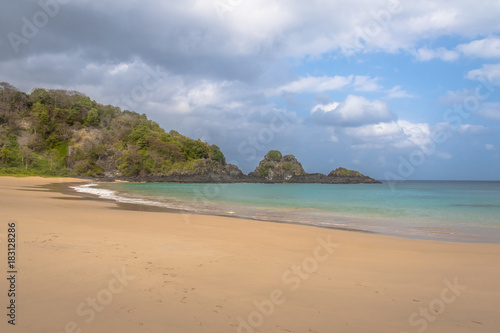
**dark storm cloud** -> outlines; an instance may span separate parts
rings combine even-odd
[[[48,55],[55,57],[62,53],[71,53],[74,57],[75,67],[80,66],[79,62],[101,64],[127,62],[136,57],[151,65],[159,65],[173,74],[192,75],[203,75],[216,78],[245,80],[255,80],[271,56],[269,51],[255,54],[235,53],[230,46],[234,38],[229,26],[220,21],[215,11],[200,12],[190,8],[190,1],[175,4],[169,3],[168,7],[156,1],[144,1],[104,2],[100,5],[84,2],[71,1],[67,4],[59,4],[56,0],[42,1],[43,4],[50,3],[49,7],[26,1],[9,2],[6,6],[9,15],[2,15],[2,50],[0,54],[2,60],[25,59],[35,56]],[[48,13],[46,22],[40,21],[41,13]],[[12,39],[13,33],[20,37]],[[46,23],[39,27],[40,23]]]

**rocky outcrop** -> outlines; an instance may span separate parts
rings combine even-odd
[[[302,176],[306,174],[302,166],[293,155],[288,155],[282,156],[281,152],[275,150],[271,150],[266,154],[264,158],[259,164],[255,171],[249,174],[249,178],[262,179],[262,178],[269,182],[286,182],[297,176]]]
[[[347,169],[340,167],[330,172],[327,177],[328,177],[330,183],[346,183],[350,184],[357,183],[380,183],[380,182],[370,177],[364,175],[357,171]]]
[[[238,183],[246,181],[247,177],[237,166],[230,164],[223,164],[210,160],[200,160],[193,165],[188,167],[170,172],[167,174],[142,177],[137,177],[139,178],[133,181],[160,182],[196,183]],[[127,178],[122,178],[125,180],[131,180]],[[121,177],[116,177],[117,179],[121,179]]]
[[[270,150],[254,171],[246,175],[235,165],[222,163],[211,159],[199,160],[182,168],[171,171],[167,174],[138,177],[133,178],[108,175],[99,178],[99,180],[121,180],[151,182],[205,183],[306,183],[339,184],[380,183],[380,182],[372,178],[363,175],[357,171],[341,168],[332,171],[327,175],[319,173],[306,173],[301,164],[293,155],[282,155],[278,150]]]
[[[334,184],[348,184],[371,183],[381,183],[373,178],[363,175],[357,171],[339,168],[330,172],[328,176],[320,173],[314,173],[310,174],[305,172],[300,162],[292,155],[288,155],[282,156],[281,152],[274,150],[270,150],[266,155],[257,168],[247,176],[247,182],[278,183],[311,183]]]

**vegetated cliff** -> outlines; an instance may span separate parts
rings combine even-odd
[[[327,176],[322,174],[307,174],[293,155],[283,155],[278,151],[271,149],[255,170],[247,176],[235,165],[227,164],[225,157],[218,146],[186,137],[173,130],[168,133],[155,122],[140,114],[109,105],[103,105],[76,91],[35,89],[29,95],[8,84],[0,81],[0,174],[9,175],[70,176],[98,178],[104,180],[118,179],[135,181],[231,183],[235,182],[298,183],[373,183],[377,181],[353,171],[338,168]]]
[[[229,179],[243,174],[237,167],[227,164],[224,155],[217,146],[186,137],[173,130],[168,133],[155,122],[140,114],[109,105],[103,105],[76,91],[34,89],[29,95],[6,83],[0,83],[0,174],[57,176],[101,177],[110,179],[117,178],[136,180],[160,179],[164,177],[187,179],[192,176],[220,179]]]

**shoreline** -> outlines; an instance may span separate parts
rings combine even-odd
[[[389,221],[382,217],[375,217],[371,218],[363,217],[345,217],[341,215],[331,217],[334,223],[330,224],[325,222],[319,221],[306,222],[296,219],[279,219],[271,217],[255,217],[247,215],[241,215],[226,213],[218,211],[203,211],[171,207],[165,207],[163,203],[154,201],[130,203],[130,198],[126,197],[125,202],[119,200],[123,198],[119,195],[113,198],[101,197],[99,194],[82,192],[67,188],[72,185],[55,186],[54,190],[64,193],[79,196],[83,198],[91,198],[94,200],[102,200],[116,204],[118,209],[162,212],[184,214],[192,214],[233,218],[247,220],[275,223],[307,226],[311,227],[358,232],[373,234],[390,236],[405,239],[414,239],[464,243],[469,243],[500,244],[500,239],[484,234],[475,234],[471,226],[469,232],[463,230],[459,231],[438,226],[434,227],[417,227],[406,229],[399,228],[396,226],[386,226],[384,222]],[[93,179],[88,181],[88,183],[101,184],[112,183],[114,182],[104,182]],[[359,225],[350,227],[349,225],[352,222]],[[115,190],[106,189],[112,191],[117,191]],[[376,220],[375,224],[371,223]]]
[[[497,307],[500,288],[497,282],[500,275],[500,244],[460,243],[410,239],[297,225],[191,214],[182,214],[118,209],[114,203],[101,200],[81,200],[77,196],[58,193],[40,187],[55,181],[47,178],[0,178],[1,219],[0,244],[6,244],[7,221],[17,221],[19,292],[16,302],[20,314],[16,326],[18,332],[62,332],[67,331],[110,332],[228,332],[319,332],[416,332],[425,327],[427,332],[497,332],[500,328]],[[4,310],[0,310],[3,318],[0,327],[9,329]],[[0,292],[8,290],[7,280],[1,279]],[[6,255],[0,255],[1,267],[6,266]],[[96,300],[99,311],[92,307],[88,300]],[[424,309],[431,320],[420,314]],[[4,295],[0,299],[4,303],[9,299]],[[62,183],[76,182],[62,179]]]
[[[79,192],[71,188],[70,186],[81,184],[79,183],[67,183],[59,184],[47,184],[46,187],[53,191],[73,196],[78,196],[83,199],[103,201],[112,203],[116,205],[116,209],[120,209],[134,211],[157,212],[191,215],[210,216],[228,218],[232,218],[242,220],[255,221],[267,223],[271,223],[295,225],[307,226],[311,227],[345,231],[352,232],[356,232],[372,234],[379,234],[379,233],[367,230],[345,227],[330,226],[315,224],[309,224],[301,222],[281,221],[280,220],[252,218],[235,215],[215,214],[217,213],[212,214],[201,212],[197,212],[193,210],[186,210],[136,203],[129,203],[121,202],[111,199],[102,198],[95,194]]]

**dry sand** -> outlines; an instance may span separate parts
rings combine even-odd
[[[19,178],[0,177],[0,261],[1,267],[0,298],[0,332],[187,332],[305,332],[454,332],[500,332],[500,245],[452,243],[403,239],[378,235],[210,216],[124,210],[109,202],[83,199],[46,190],[36,186],[56,182],[76,182],[71,179]],[[16,225],[16,326],[8,325],[7,236],[7,224],[14,221]]]

